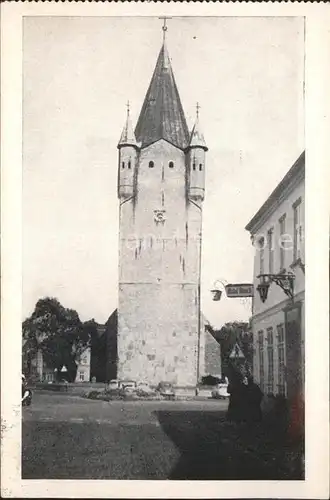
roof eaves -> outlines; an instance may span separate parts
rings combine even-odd
[[[268,211],[277,203],[283,192],[287,189],[289,184],[293,185],[295,178],[299,178],[299,174],[304,174],[305,168],[305,150],[302,153],[284,177],[276,187],[264,203],[253,217],[245,227],[245,230],[252,232],[257,224]]]
[[[144,143],[144,144],[139,146],[141,150],[146,148],[157,142],[162,140],[166,142],[176,148],[182,150],[180,151],[186,152],[188,148],[186,147],[188,146],[180,146],[177,144],[164,137],[158,137],[160,138],[150,140],[150,143],[149,141]]]

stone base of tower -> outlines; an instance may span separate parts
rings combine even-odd
[[[190,392],[195,391],[200,371],[197,366],[201,358],[198,354],[202,344],[202,327],[199,328],[198,317],[198,295],[197,286],[193,284],[121,284],[119,291],[118,324],[118,378],[145,382],[152,386],[156,386],[161,382],[170,382],[174,387],[189,388]]]

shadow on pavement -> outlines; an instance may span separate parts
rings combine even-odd
[[[292,480],[303,479],[301,446],[293,448],[288,442],[284,431],[274,427],[269,427],[266,423],[258,424],[235,424],[226,422],[225,412],[189,411],[155,411],[162,429],[175,445],[180,453],[180,458],[172,470],[168,478],[174,480],[279,480],[283,479]]]

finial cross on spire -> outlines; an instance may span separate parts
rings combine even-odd
[[[158,18],[164,21],[162,28],[163,32],[163,41],[165,41],[165,37],[167,29],[168,29],[166,23],[167,20],[172,18],[170,17],[162,16],[164,17],[160,17]]]
[[[196,117],[199,118],[199,112],[200,106],[198,101],[196,104]]]
[[[127,108],[127,116],[129,116],[130,112],[130,103],[128,99],[126,106]]]

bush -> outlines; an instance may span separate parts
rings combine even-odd
[[[98,400],[108,401],[115,400],[124,400],[128,401],[137,400],[163,399],[157,392],[147,393],[146,391],[140,390],[130,391],[126,391],[122,389],[113,389],[100,391],[93,390],[83,396],[89,399]]]
[[[88,393],[87,393],[86,397],[89,399],[99,399],[99,397],[102,393],[98,391],[93,390]]]
[[[157,392],[155,391],[148,392],[142,389],[137,389],[136,391],[136,395],[141,398],[147,398],[145,399],[154,398],[156,395],[157,397]]]
[[[220,383],[220,379],[211,375],[207,375],[207,376],[202,377],[201,385],[204,386],[214,386]]]
[[[122,396],[120,395],[118,390],[103,390],[101,391],[93,390],[83,396],[89,399],[98,400],[108,401],[122,399]]]
[[[119,396],[121,394],[121,390],[119,389],[107,389],[103,392],[108,396]]]

